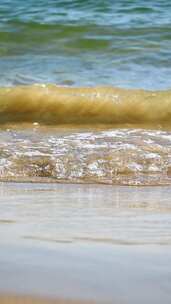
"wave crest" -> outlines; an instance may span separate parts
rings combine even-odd
[[[150,91],[125,89],[109,87],[79,88],[60,87],[53,85],[34,85],[30,86],[25,86],[10,88],[0,88],[0,123],[19,122],[38,122],[48,124],[63,124],[67,123],[84,124],[94,124],[98,123],[109,124],[123,124],[127,123],[136,124],[150,123],[159,124],[165,123],[170,124],[171,120],[171,91],[158,91],[154,92]]]

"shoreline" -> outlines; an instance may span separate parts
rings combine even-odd
[[[85,301],[72,300],[58,299],[52,299],[36,297],[26,296],[8,295],[1,295],[0,293],[0,304],[38,304],[95,304],[95,302]]]
[[[5,294],[6,295],[0,294],[0,304],[95,304],[95,302],[74,300],[56,299],[51,299],[38,297],[24,296],[15,295]]]
[[[50,299],[75,299],[74,302],[66,302],[66,304],[75,303],[103,303],[142,304],[146,303],[155,304],[161,304],[161,299],[166,304],[170,304],[171,300],[170,290],[171,270],[171,238],[169,233],[171,225],[170,216],[171,209],[170,202],[171,187],[125,187],[92,185],[38,184],[24,184],[0,183],[1,202],[0,231],[0,295],[18,295],[17,298],[5,297],[0,303],[17,303],[15,299],[22,303],[23,299],[29,304],[42,299],[43,304]]]

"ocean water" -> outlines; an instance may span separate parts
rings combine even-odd
[[[127,304],[148,303],[171,303],[170,283],[171,279],[171,206],[170,202],[171,186],[171,2],[167,0],[96,0],[0,0],[0,302],[2,302],[1,293],[84,300],[93,300],[98,303],[123,303]],[[5,298],[6,303],[16,303],[11,299]]]
[[[0,89],[0,119],[1,123],[0,142],[0,181],[55,182],[80,183],[99,183],[129,185],[162,185],[171,184],[171,133],[170,129],[171,91],[151,92],[139,90],[128,90],[109,87],[89,88],[73,88],[53,86],[39,85]]]
[[[40,83],[50,83],[79,86],[108,85],[124,87],[151,89],[166,89],[171,88],[171,15],[171,4],[169,0],[148,1],[142,0],[131,1],[127,0],[116,1],[108,0],[104,1],[82,0],[29,0],[25,1],[17,0],[0,0],[0,85],[12,85]]]
[[[171,30],[171,5],[169,1],[96,1],[61,1],[49,0],[8,1],[2,0],[0,4],[0,165],[0,180],[28,181],[100,183],[130,185],[160,185],[171,184],[171,151],[170,147],[171,129]]]

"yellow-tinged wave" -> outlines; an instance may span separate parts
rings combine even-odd
[[[17,122],[38,122],[48,124],[61,124],[69,123],[82,124],[89,123],[118,124],[131,123],[136,124],[149,123],[160,124],[164,123],[171,124],[171,91],[151,91],[124,89],[109,87],[79,88],[61,87],[53,85],[33,85],[31,86],[25,86],[0,89],[0,123]]]

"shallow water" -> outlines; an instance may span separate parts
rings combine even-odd
[[[0,180],[59,182],[82,183],[99,183],[127,185],[165,185],[171,183],[171,126],[170,121],[171,91],[151,92],[140,90],[128,90],[109,87],[81,88],[67,88],[55,86],[36,85],[32,86],[9,88],[1,88],[0,95],[0,121],[1,125],[0,138]]]
[[[42,127],[38,125],[26,126],[28,125],[21,125],[17,127],[5,126],[0,133],[0,181],[20,181],[64,183],[96,183],[126,185],[171,185],[171,132],[169,131],[142,129],[120,128],[115,129],[86,126],[77,128],[64,126],[58,127]]]
[[[0,221],[0,292],[2,293],[65,299],[92,300],[96,303],[122,303],[126,304],[147,303],[161,303],[161,298],[164,303],[169,304],[171,299],[170,290],[171,266],[171,203],[170,199],[171,191],[170,187],[127,187],[84,185],[28,184],[0,183],[0,204],[1,208]]]
[[[13,242],[20,244],[29,243],[36,246],[44,243],[47,247],[56,246],[57,243],[77,243],[90,241],[116,245],[116,244],[135,245],[151,244],[160,245],[171,245],[171,219],[170,214],[171,212],[170,187],[122,187],[98,185],[30,184],[0,183],[0,190],[1,197],[0,234],[1,243],[13,244]]]

